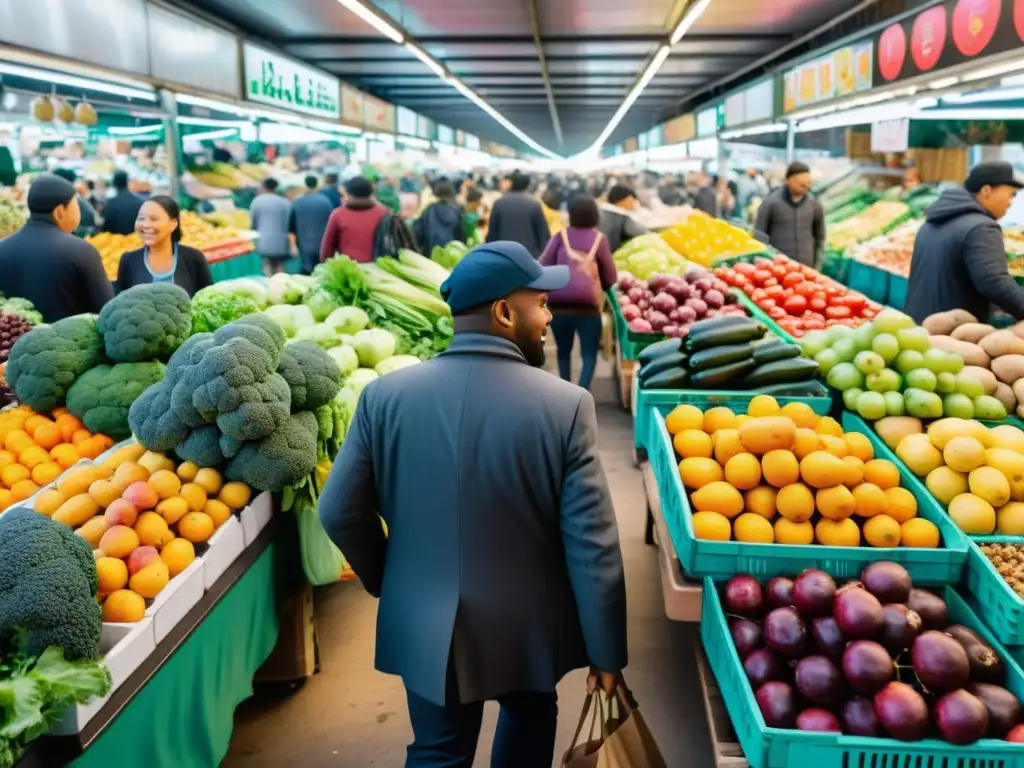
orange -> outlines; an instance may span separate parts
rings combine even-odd
[[[779,514],[793,522],[804,522],[809,520],[815,511],[815,499],[810,489],[802,483],[794,483],[779,490],[776,499],[776,504]]]
[[[800,465],[795,455],[790,450],[772,450],[763,456],[761,464],[763,475],[766,482],[777,488],[781,488],[799,481],[800,477]]]
[[[37,485],[44,486],[54,482],[62,474],[63,470],[59,465],[51,461],[47,461],[39,464],[32,469],[31,478]]]
[[[17,455],[27,448],[36,444],[24,430],[17,429],[9,432],[5,438],[4,443],[4,447],[9,451]]]
[[[218,528],[229,520],[232,514],[231,508],[222,502],[215,499],[209,499],[204,507],[203,512],[209,516],[213,521],[216,529]]]
[[[53,423],[47,422],[47,423],[39,425],[33,434],[33,438],[38,445],[47,450],[52,448],[63,441],[63,436],[59,426]]]
[[[206,491],[200,486],[193,482],[182,485],[178,494],[186,500],[191,511],[197,512],[202,510],[206,503],[208,498]]]
[[[8,489],[0,488],[0,512],[6,509],[14,503],[11,492]]]
[[[815,537],[818,543],[825,546],[845,546],[854,547],[860,545],[860,530],[854,520],[848,519],[837,521],[822,518],[815,527]]]
[[[93,436],[88,430],[82,429],[78,429],[73,435],[71,441],[72,445],[76,445],[81,442]]]
[[[19,457],[19,462],[31,470],[38,465],[49,461],[50,458],[46,450],[38,446],[33,445],[22,451]]]
[[[940,545],[940,532],[934,524],[927,520],[915,517],[901,524],[901,535],[902,545],[906,547],[935,548]]]
[[[39,489],[37,485],[30,480],[27,479],[16,482],[11,486],[10,491],[12,500],[16,502],[23,501],[34,495]]]
[[[112,593],[107,597],[102,606],[102,618],[105,623],[134,623],[140,621],[144,617],[146,608],[145,599],[140,595],[128,589],[121,589]]]
[[[720,429],[712,437],[714,449],[714,458],[724,467],[728,460],[734,456],[748,452],[740,440],[738,429]]]
[[[852,493],[848,488],[842,485],[818,490],[815,497],[816,505],[818,509],[824,517],[834,521],[844,520],[852,515],[856,508],[856,502]]]
[[[23,428],[27,433],[34,436],[35,433],[39,427],[46,425],[53,425],[49,418],[39,415],[32,415],[24,423]]]
[[[884,491],[873,483],[862,483],[851,490],[856,503],[855,514],[859,517],[870,518],[885,512],[888,502]]]
[[[770,520],[775,516],[777,509],[776,504],[777,494],[777,490],[767,485],[760,485],[744,493],[745,512],[752,512]]]
[[[9,451],[5,450],[0,450],[0,468],[16,462],[17,460],[13,453]]]
[[[728,429],[735,428],[735,415],[733,411],[726,407],[718,406],[705,411],[703,421],[703,430],[710,435],[720,429]]]
[[[884,490],[898,486],[900,482],[900,476],[898,468],[890,461],[883,459],[875,459],[865,462],[864,469],[864,478],[865,482],[871,483]]]
[[[849,432],[844,434],[844,439],[847,444],[848,454],[857,457],[863,462],[871,461],[874,457],[874,449],[868,437],[861,433],[857,432]]]
[[[673,446],[677,454],[682,458],[701,457],[710,458],[713,452],[711,436],[700,430],[684,430],[675,435],[673,442]],[[198,473],[195,481],[198,486]]]
[[[698,489],[709,483],[722,480],[724,476],[722,467],[713,459],[698,457],[683,459],[678,468],[681,480],[686,488]]]
[[[776,399],[769,395],[762,394],[753,397],[748,405],[747,415],[751,417],[771,416],[778,415],[780,411],[780,407]]]
[[[81,441],[75,446],[81,458],[90,459],[95,459],[105,450],[102,441],[97,439],[97,435]]]
[[[737,489],[725,482],[720,481],[711,483],[692,493],[691,498],[692,507],[698,511],[711,511],[716,512],[732,519],[743,510],[743,497]]]
[[[127,567],[124,561],[119,558],[106,556],[98,559],[96,565],[99,581],[99,595],[106,595],[123,588],[127,585],[129,576]]]
[[[761,480],[762,470],[757,458],[751,454],[746,453],[736,455],[729,459],[724,468],[725,480],[735,488],[742,490],[748,490],[757,486]]]
[[[202,512],[189,512],[177,524],[179,536],[194,543],[206,542],[213,534],[216,526],[210,516]]]
[[[840,437],[827,434],[822,434],[820,438],[823,450],[842,459],[848,454],[848,447],[846,441]]]
[[[802,402],[789,402],[781,408],[782,415],[787,416],[792,419],[798,428],[814,429],[818,424],[821,417],[807,404]]]
[[[50,455],[56,463],[67,470],[82,458],[74,446],[66,444],[60,444],[50,451]]]
[[[774,523],[774,535],[776,543],[795,545],[808,545],[814,543],[814,526],[809,522],[795,522],[780,516]]]
[[[822,488],[833,487],[842,483],[846,476],[847,468],[841,458],[825,451],[815,451],[805,457],[800,463],[800,472],[803,482],[815,488]]]
[[[695,513],[692,518],[695,537],[699,539],[721,541],[729,541],[731,537],[731,525],[729,519],[716,512],[705,511]]]
[[[55,408],[50,412],[53,417],[70,414],[68,410],[65,406],[60,406]]]
[[[795,433],[793,452],[798,460],[801,460],[811,453],[815,451],[821,450],[821,445],[820,436],[811,429],[803,428],[798,428]]]
[[[11,464],[0,469],[0,481],[5,487],[9,489],[16,483],[30,478],[31,473],[29,469],[20,464]]]
[[[866,542],[871,546],[882,548],[899,546],[901,537],[901,528],[899,523],[891,517],[885,514],[881,514],[870,518],[864,523],[862,531]]]
[[[916,517],[918,509],[917,500],[909,490],[900,487],[896,487],[885,490],[887,508],[886,513],[901,524],[912,518]]]
[[[843,484],[850,488],[855,487],[863,482],[863,469],[864,463],[861,459],[854,456],[849,455],[842,458],[846,468],[843,481]]]
[[[842,438],[844,433],[839,423],[831,417],[824,416],[819,419],[818,423],[814,429],[820,435],[829,435]]]
[[[72,415],[66,414],[57,416],[55,420],[56,426],[60,429],[62,437],[62,441],[70,443],[75,433],[83,427],[80,421]]]
[[[733,524],[733,529],[736,540],[751,543],[762,543],[769,544],[774,542],[774,531],[771,523],[762,516],[748,512],[737,517]]]
[[[666,426],[670,435],[675,435],[685,430],[692,429],[703,430],[704,415],[702,411],[695,406],[687,404],[683,404],[675,407],[665,418]],[[184,478],[182,479],[191,480],[191,478]]]

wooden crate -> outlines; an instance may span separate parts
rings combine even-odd
[[[620,350],[617,345],[616,349],[615,366],[615,370],[618,381],[618,387],[620,406],[627,411],[631,411],[632,401],[632,393],[634,377],[634,371],[637,365],[637,361],[625,360],[622,359]]]
[[[661,578],[661,587],[666,617],[673,621],[688,622],[698,622],[701,616],[702,602],[702,583],[687,580],[684,575],[662,515],[657,483],[649,463],[645,463],[642,469],[647,500],[647,515],[645,535],[645,544],[657,544],[659,551],[659,567]]]
[[[749,768],[749,763],[745,758],[732,726],[718,687],[701,648],[698,646],[696,650],[697,664],[702,696],[714,753],[716,768]]]

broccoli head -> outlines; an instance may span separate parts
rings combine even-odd
[[[147,388],[163,379],[165,366],[158,362],[141,363],[123,363],[113,366],[101,365],[89,370],[77,379],[67,392],[67,407],[91,432],[104,434],[115,440],[121,440],[132,435],[128,420],[129,408]]]
[[[21,507],[6,511],[0,519],[0,635],[12,635],[23,643],[26,654],[37,656],[50,647],[62,648],[67,659],[97,659],[100,655],[101,612],[96,600],[98,581],[94,557],[89,543],[66,526],[28,508]]]
[[[288,382],[291,392],[291,411],[314,410],[328,403],[336,396],[341,386],[341,372],[337,365],[327,352],[315,343],[310,341],[299,341],[287,345],[282,353],[277,372]]]
[[[149,283],[135,286],[117,295],[100,310],[97,327],[103,338],[107,356],[113,362],[126,362],[167,361],[188,337],[191,331],[190,299],[186,291],[172,283]]]
[[[167,451],[172,449],[179,443],[185,440],[189,433],[189,428],[182,420],[179,413],[171,407],[171,390],[166,381],[151,386],[136,399],[129,409],[128,418],[129,427],[141,443],[148,449],[154,451]]]
[[[303,411],[291,415],[282,427],[261,441],[245,443],[226,467],[225,478],[234,481],[241,481],[260,491],[278,492],[299,482],[313,471],[317,462],[317,441],[318,425],[316,416],[312,412]]]
[[[223,434],[240,441],[258,440],[268,436],[283,425],[289,416],[291,395],[287,382],[277,374],[273,374],[262,381],[233,389],[222,398],[230,404],[237,403],[233,408],[219,409],[216,422]]]
[[[216,424],[207,424],[191,431],[187,438],[175,446],[175,452],[180,459],[192,462],[201,467],[216,467],[224,462],[225,456],[219,444],[222,436]]]
[[[49,326],[41,326],[20,337],[10,349],[5,377],[20,402],[28,405],[38,412],[47,412],[63,404],[68,390],[77,377],[104,361],[102,338],[98,332],[95,318],[91,316],[73,316],[59,321]]]
[[[217,330],[214,334],[214,341],[218,344],[223,344],[233,339],[240,338],[247,339],[271,356],[273,363],[272,369],[276,369],[279,361],[280,355],[285,343],[286,336],[282,328],[267,315],[259,313],[243,317]]]

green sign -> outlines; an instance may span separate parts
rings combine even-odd
[[[251,101],[327,119],[339,119],[341,115],[340,102],[340,81],[327,74],[284,57],[262,48],[246,43],[243,50],[245,89],[245,97]]]

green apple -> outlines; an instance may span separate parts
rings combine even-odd
[[[865,392],[857,399],[857,412],[862,418],[872,421],[882,418],[886,415],[886,407],[885,400],[882,394],[877,392]]]
[[[813,359],[817,354],[825,349],[829,346],[828,334],[823,330],[814,330],[809,332],[799,341],[803,352],[803,356]]]
[[[877,332],[870,323],[865,323],[854,330],[853,338],[858,350],[870,350],[872,347],[872,342]]]
[[[893,361],[900,352],[900,346],[895,336],[888,334],[877,334],[872,341],[872,350],[883,358],[887,364]]]
[[[842,396],[844,405],[845,408],[850,411],[855,411],[857,410],[856,406],[858,398],[865,391],[860,388],[852,388],[843,392]]]
[[[905,403],[903,394],[898,391],[888,391],[883,394],[886,407],[886,415],[891,416],[902,416],[905,412]]]
[[[915,350],[903,350],[897,356],[895,362],[895,367],[897,371],[903,374],[907,374],[912,370],[925,366],[923,354]]]
[[[899,330],[911,328],[915,326],[913,319],[906,314],[890,308],[885,308],[872,321],[877,332],[884,333],[896,334]]]
[[[883,370],[869,375],[866,380],[867,389],[871,391],[879,392],[900,391],[902,384],[902,379],[896,372],[888,368],[884,368]]]
[[[819,365],[820,374],[827,375],[836,364],[840,362],[838,356],[834,350],[830,348],[826,348],[813,357],[814,361]]]
[[[971,398],[961,393],[952,393],[944,396],[943,401],[943,411],[945,416],[964,419],[970,419],[974,418],[974,405]]]
[[[956,375],[956,391],[966,396],[972,400],[985,394],[984,386],[981,381],[970,374],[963,371]]]
[[[911,350],[923,353],[927,351],[930,347],[929,336],[927,330],[922,327],[914,326],[915,327],[901,329],[896,332],[896,337],[902,350]]]
[[[828,337],[829,343],[833,345],[840,339],[853,337],[853,329],[842,325],[835,325],[826,332]]]
[[[937,387],[937,375],[927,368],[918,368],[911,371],[906,375],[905,380],[907,386],[913,388],[921,389],[930,392],[934,392]]]
[[[842,391],[854,388],[861,388],[864,383],[864,376],[852,363],[846,362],[840,362],[833,367],[829,372],[827,376],[827,383],[833,388]]]
[[[995,397],[987,395],[983,395],[973,399],[975,418],[986,420],[1001,420],[1007,418],[1007,412],[1004,405]]]
[[[852,362],[858,351],[855,342],[851,336],[846,338],[842,338],[833,343],[832,349],[836,354],[841,362]]]
[[[935,391],[943,395],[956,392],[956,376],[952,373],[944,371],[937,374],[937,385]]]
[[[907,388],[904,392],[905,407],[908,415],[918,418],[940,418],[943,414],[943,401],[939,396],[931,392],[915,388]]]
[[[881,356],[872,351],[862,351],[857,353],[853,361],[856,368],[865,375],[869,375],[885,369],[885,361]]]

